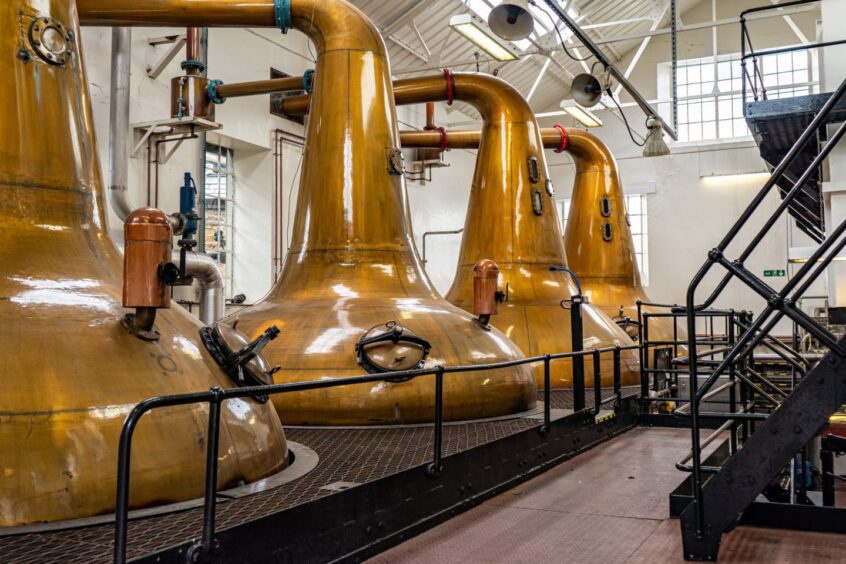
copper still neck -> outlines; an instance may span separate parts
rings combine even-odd
[[[570,267],[586,280],[593,279],[618,282],[643,292],[631,231],[628,221],[624,196],[617,164],[607,145],[590,132],[579,130],[570,130],[568,152],[573,157],[577,171],[571,198],[571,210],[565,234],[566,251]]]

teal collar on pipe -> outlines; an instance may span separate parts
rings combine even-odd
[[[284,35],[292,27],[292,22],[290,0],[274,0],[274,5],[276,25]]]

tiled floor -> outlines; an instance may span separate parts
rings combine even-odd
[[[689,449],[689,430],[638,428],[575,458],[373,559],[375,563],[417,562],[424,563],[463,563],[487,562],[646,563],[653,564],[682,562],[679,522],[668,518],[668,495],[683,478],[673,465]],[[723,537],[720,563],[753,563],[846,562],[846,536],[746,527],[739,527]]]

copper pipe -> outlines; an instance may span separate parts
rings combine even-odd
[[[435,124],[435,106],[433,102],[426,103],[426,124],[424,128],[426,130],[435,130],[438,128]]]
[[[201,50],[201,29],[197,27],[188,27],[186,34],[186,59],[191,62],[200,61],[202,57]],[[190,75],[200,75],[200,68],[194,65],[189,65],[186,70],[186,73]]]
[[[216,87],[216,93],[223,98],[230,98],[274,93],[287,91],[304,90],[303,77],[285,77],[281,78],[239,83],[223,84]]]
[[[437,148],[441,141],[441,134],[437,131],[400,131],[400,138],[403,148]],[[481,130],[447,130],[447,149],[478,149],[481,137]],[[560,129],[553,128],[541,128],[541,135],[544,148],[558,150],[567,139]]]
[[[81,25],[110,26],[163,26],[180,27],[185,26],[216,27],[275,27],[274,0],[255,0],[248,2],[241,0],[76,0]]]

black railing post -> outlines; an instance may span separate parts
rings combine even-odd
[[[129,500],[131,465],[131,446],[133,434],[139,420],[148,409],[150,400],[147,400],[136,405],[126,418],[122,427],[119,443],[118,453],[115,522],[114,558],[115,564],[125,564],[127,547]]]
[[[583,302],[583,297],[580,293],[572,296],[570,312],[571,324],[571,344],[573,353],[583,351],[583,332],[581,310],[581,305]],[[573,356],[572,376],[574,408],[575,413],[585,409],[584,357],[581,355]]]
[[[646,360],[648,356],[648,345],[644,338],[644,321],[642,311],[642,303],[639,299],[637,302],[637,310],[639,329],[638,334],[640,369],[641,391],[641,398],[649,398],[649,388],[648,384],[649,376]]]
[[[823,438],[821,442],[821,449],[820,454],[822,470],[822,482],[823,506],[834,507],[835,503],[834,462],[833,451],[828,438]]]
[[[435,375],[435,410],[434,433],[434,449],[433,462],[427,466],[426,473],[430,476],[434,476],[442,470],[442,441],[443,419],[443,386],[444,366],[438,366]]]
[[[215,387],[209,390],[214,396],[209,402],[209,415],[206,454],[205,486],[202,535],[200,540],[192,545],[188,552],[189,563],[206,560],[215,549],[215,529],[218,465],[220,413],[223,396],[223,388]]]
[[[738,368],[735,364],[729,371],[729,375],[731,386],[729,389],[729,410],[732,414],[737,412],[736,395],[736,382],[737,384],[736,373]],[[736,341],[735,336],[736,327],[735,326],[735,312],[731,311],[729,314],[730,323],[728,325],[728,336],[729,346],[733,347]],[[736,421],[731,424],[730,431],[730,453],[733,454],[737,447],[737,430],[738,422]]]
[[[541,429],[541,433],[545,433],[549,431],[551,420],[551,413],[550,366],[551,357],[547,353],[544,358],[544,423]]]
[[[593,363],[593,376],[594,384],[593,388],[594,394],[594,416],[600,412],[602,399],[601,394],[602,385],[601,378],[601,355],[599,350],[594,349],[592,353]]]
[[[621,385],[621,346],[615,346],[613,353],[613,379],[614,393],[617,399],[617,402],[620,402],[622,398]]]

